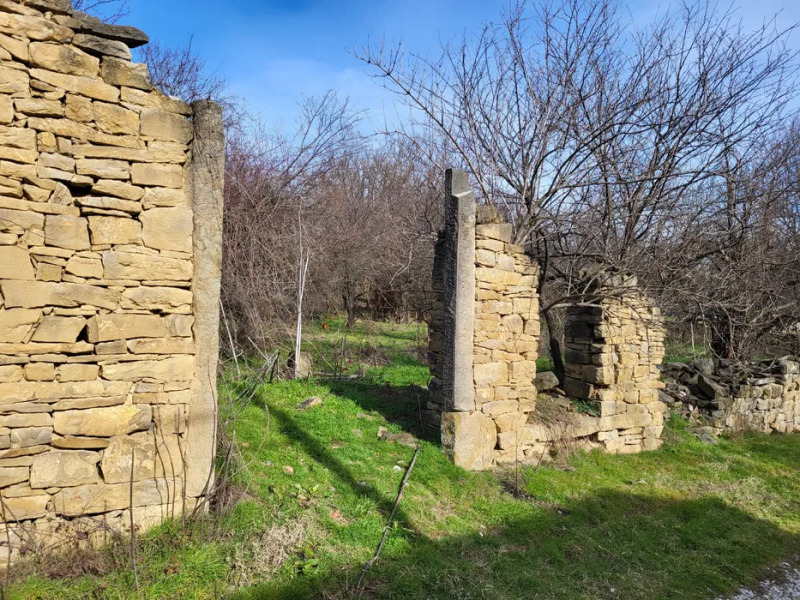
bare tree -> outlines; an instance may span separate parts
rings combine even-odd
[[[406,52],[401,46],[372,45],[356,53],[376,78],[411,107],[413,120],[402,132],[412,137],[422,130],[438,130],[448,146],[447,156],[455,156],[472,175],[484,201],[496,204],[514,223],[517,243],[525,243],[540,262],[544,320],[551,332],[551,350],[559,377],[564,378],[553,311],[584,298],[582,290],[575,285],[576,273],[592,261],[629,270],[664,236],[671,235],[689,214],[704,218],[714,213],[713,201],[700,192],[725,176],[725,158],[735,155],[746,163],[754,142],[778,131],[796,81],[796,55],[783,45],[790,30],[778,30],[773,21],[750,33],[737,23],[732,13],[704,3],[688,4],[663,14],[648,28],[625,26],[614,2],[567,0],[559,4],[517,1],[498,23],[487,24],[476,38],[465,37],[459,45],[445,45],[433,59]],[[722,232],[715,241],[720,249],[730,242]],[[659,277],[641,278],[653,285]]]
[[[73,6],[74,10],[85,12],[93,15],[109,23],[116,23],[124,17],[128,15],[130,11],[128,3],[128,0],[73,0]]]

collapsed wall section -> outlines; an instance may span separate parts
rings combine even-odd
[[[146,43],[148,37],[134,28],[111,26],[72,10],[68,0],[8,1],[0,4],[0,394],[0,508],[6,531],[0,534],[0,559],[7,560],[23,549],[58,545],[77,538],[95,541],[109,531],[127,528],[131,509],[136,526],[143,530],[167,517],[195,507],[207,491],[211,480],[215,422],[216,330],[219,289],[222,159],[221,111],[208,102],[189,106],[154,89],[145,66],[132,63],[129,48]]]

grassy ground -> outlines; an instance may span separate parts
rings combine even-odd
[[[569,468],[539,467],[493,473],[467,473],[450,465],[438,446],[436,432],[421,428],[419,414],[428,373],[420,358],[425,332],[413,327],[364,323],[348,334],[342,347],[340,323],[312,330],[307,348],[316,354],[316,365],[360,376],[346,381],[282,381],[263,386],[232,425],[246,467],[236,477],[244,490],[242,502],[218,524],[200,524],[187,533],[174,523],[138,541],[140,591],[136,593],[124,546],[87,559],[87,568],[64,568],[70,579],[45,578],[43,567],[8,587],[10,598],[233,598],[239,600],[318,598],[572,599],[712,598],[758,580],[772,564],[800,552],[800,436],[749,436],[711,446],[696,441],[673,422],[668,429],[669,441],[661,451],[623,457],[595,453],[573,457]],[[369,574],[362,597],[349,589],[374,551],[413,450],[401,443],[379,439],[379,427],[421,438],[421,450],[383,553]],[[220,385],[223,396],[241,386],[230,370]],[[323,404],[301,412],[295,406],[312,395],[323,399]]]

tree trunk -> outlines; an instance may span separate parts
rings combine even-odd
[[[560,386],[563,388],[566,376],[564,360],[563,359],[561,343],[556,332],[556,327],[551,310],[543,311],[544,318],[548,330],[549,346],[553,366],[553,370],[559,381]]]

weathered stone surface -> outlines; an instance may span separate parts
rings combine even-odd
[[[99,484],[65,489],[53,496],[56,513],[66,516],[79,516],[85,514],[95,514],[128,508],[130,489],[128,482],[116,484]],[[176,493],[180,494],[182,483],[180,479],[172,480],[159,479],[134,482],[133,487],[134,506],[160,505],[177,498]]]
[[[139,216],[142,223],[142,238],[145,245],[151,248],[162,250],[172,250],[186,252],[192,252],[193,214],[189,208],[175,208],[157,208],[145,211]]]
[[[88,228],[88,223],[87,219],[79,217],[64,215],[47,215],[45,222],[45,240],[48,245],[75,250],[85,250],[90,248]]]
[[[21,40],[0,34],[0,47],[10,53],[12,57],[20,60],[27,63],[30,60],[28,46],[29,48],[29,44],[26,40]]]
[[[113,245],[118,244],[135,245],[141,243],[142,239],[142,224],[137,220],[129,218],[105,217],[101,216],[89,216],[89,228],[91,235],[91,240],[92,244],[104,245],[109,244]]]
[[[168,330],[162,318],[156,315],[124,314],[107,314],[93,317],[88,323],[88,338],[90,342],[94,343],[121,339],[144,338],[158,338],[168,336]]]
[[[12,429],[10,436],[11,448],[23,448],[49,444],[52,441],[53,427],[33,427],[29,428]]]
[[[183,169],[180,165],[145,163],[134,163],[131,169],[131,180],[135,185],[156,186],[177,189],[183,187]]]
[[[104,378],[113,381],[134,381],[144,379],[152,379],[158,381],[168,381],[175,378],[190,379],[194,374],[195,362],[192,356],[179,355],[156,361],[143,361],[102,365],[101,371]]]
[[[55,378],[55,366],[51,363],[29,363],[24,366],[24,373],[26,381],[38,381],[42,382],[53,381]]]
[[[0,405],[14,404],[19,402],[54,401],[69,398],[100,397],[115,396],[126,396],[130,390],[130,385],[124,382],[91,381],[87,382],[72,382],[68,383],[38,382],[0,383]]]
[[[191,291],[179,288],[142,286],[128,289],[123,292],[123,306],[127,305],[126,300],[129,301],[131,307],[141,308],[151,310],[170,311],[184,307],[190,306],[192,302],[192,295]]]
[[[27,96],[29,93],[29,77],[27,73],[6,67],[0,65],[0,94],[7,94],[18,97],[21,96]]]
[[[37,310],[17,309],[0,309],[0,342],[5,343],[20,343],[26,340],[35,325],[41,317],[41,311]]]
[[[109,446],[103,454],[101,468],[105,483],[122,483],[131,481],[131,459],[133,456],[133,482],[156,477],[172,477],[180,475],[183,471],[183,458],[177,437],[152,433],[138,433],[130,436],[119,436],[111,438]]]
[[[180,337],[190,337],[193,333],[193,327],[195,319],[192,315],[175,314],[166,316],[164,320],[170,332],[170,335]]]
[[[75,343],[86,325],[86,319],[82,317],[61,317],[52,315],[44,316],[42,321],[38,326],[32,338],[32,342],[50,342]]]
[[[69,259],[65,268],[66,272],[79,277],[101,279],[103,276],[103,269],[102,262],[98,254],[98,258],[90,258],[78,256],[74,256]],[[91,228],[91,218],[90,220],[90,230]]]
[[[134,135],[138,132],[139,126],[139,115],[135,112],[113,104],[95,102],[93,106],[94,111],[95,121],[100,130],[113,134],[130,134]]]
[[[31,69],[30,73],[31,77],[39,80],[72,93],[107,102],[116,102],[119,97],[119,90],[114,87],[94,78],[58,73],[42,69]]]
[[[92,104],[90,99],[83,96],[72,94],[66,94],[66,103],[65,114],[66,118],[76,122],[87,123],[94,120],[94,114]]]
[[[160,338],[158,339],[136,339],[128,342],[128,350],[134,354],[193,354],[195,350],[192,338]]]
[[[106,279],[116,279],[146,281],[187,281],[191,280],[193,270],[191,261],[159,256],[148,255],[114,250],[103,252],[104,275]]]
[[[31,280],[35,278],[35,272],[29,254],[25,249],[14,246],[2,246],[0,249],[0,278],[8,279]]]
[[[114,57],[129,61],[131,60],[131,53],[127,45],[120,41],[110,40],[99,36],[88,34],[76,34],[72,40],[73,45],[86,51],[95,54],[105,55]]]
[[[189,206],[188,198],[184,190],[179,190],[164,188],[147,188],[142,201],[145,210],[157,207],[180,207]]]
[[[20,467],[0,467],[0,488],[3,488],[23,482],[28,480],[29,476],[29,468],[24,466]]]
[[[489,417],[481,413],[453,412],[447,412],[442,414],[442,444],[445,451],[451,458],[456,465],[468,470],[483,470],[492,467],[494,450],[497,440],[497,433],[493,420]]]
[[[51,496],[47,494],[38,494],[40,495],[8,498],[5,498],[3,502],[5,507],[6,521],[23,521],[40,518],[47,514],[47,507],[51,500]]]
[[[115,309],[119,304],[122,295],[109,289],[79,284],[27,281],[16,281],[6,280],[0,282],[0,287],[7,307],[14,307],[31,308],[49,306],[75,307],[83,305],[90,305],[108,309]],[[114,279],[120,279],[125,277],[118,277]]]
[[[30,488],[69,487],[97,483],[99,479],[97,464],[100,459],[100,453],[79,450],[73,451],[63,450],[65,451],[52,451],[34,456],[30,472]]]
[[[88,175],[102,179],[115,180],[128,180],[130,173],[130,165],[126,162],[117,160],[103,159],[78,159],[76,162],[77,173],[84,175]]]
[[[59,117],[64,115],[64,109],[62,103],[57,100],[50,100],[42,98],[30,98],[26,99],[19,99],[14,102],[15,107],[18,112],[28,115],[51,117]]]
[[[98,75],[100,62],[97,58],[93,57],[79,49],[68,45],[33,42],[29,45],[30,60],[35,66],[47,69],[56,69],[60,72],[69,74],[94,78]]]
[[[23,380],[23,370],[21,366],[17,365],[2,365],[0,368],[0,383],[4,383],[17,382]]]
[[[83,12],[77,11],[72,13],[79,23],[80,31],[86,33],[98,36],[104,39],[120,41],[130,48],[135,48],[147,44],[149,40],[148,36],[140,30],[133,27],[108,24]]]
[[[122,87],[122,101],[128,103],[134,104],[170,113],[191,116],[193,112],[190,106],[178,99],[169,96],[157,90],[150,92],[146,92],[138,89]]]
[[[102,77],[105,82],[115,85],[141,89],[147,91],[151,90],[153,87],[146,64],[138,64],[109,57],[104,59],[102,65]]]
[[[111,407],[96,408],[89,410],[72,410],[54,413],[54,428],[59,435],[70,436],[111,437],[148,429],[152,420],[152,408],[148,405],[126,405]]]
[[[69,382],[92,381],[98,378],[99,374],[99,366],[94,364],[65,364],[57,367],[56,372],[56,379],[60,382]]]
[[[61,449],[76,450],[89,449],[87,450],[98,449],[98,450],[107,448],[110,442],[109,438],[78,437],[74,436],[68,437],[55,437],[52,442],[53,447]]]
[[[191,141],[193,133],[191,124],[185,117],[172,113],[156,110],[146,110],[142,112],[140,130],[143,135],[159,140],[173,141],[186,144]]]

